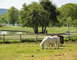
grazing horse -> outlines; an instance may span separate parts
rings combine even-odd
[[[55,47],[54,48],[56,48],[56,45],[58,47],[59,50],[59,44],[60,44],[60,37],[57,36],[53,36],[51,37],[51,36],[47,36],[42,40],[42,42],[40,43],[40,46],[42,46],[42,49],[44,49],[44,45],[47,44],[47,48],[46,49],[48,49],[48,45],[49,45],[49,43],[54,43],[55,44]],[[50,46],[49,46],[50,49]],[[58,45],[58,46],[57,45]]]
[[[61,35],[50,35],[52,36],[56,36],[60,37],[60,41],[61,47],[63,43],[64,45],[64,37]],[[52,45],[53,47],[53,44]]]

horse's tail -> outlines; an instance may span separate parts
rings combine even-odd
[[[64,44],[64,37],[62,35],[62,44]]]

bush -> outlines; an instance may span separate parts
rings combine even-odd
[[[39,39],[36,41],[36,39],[22,39],[21,43],[22,42],[41,42],[43,40]]]
[[[3,42],[7,44],[12,43],[20,43],[20,41],[16,41],[12,40],[14,41],[6,40]]]
[[[36,39],[22,39],[21,43],[22,42],[36,42]]]
[[[11,43],[7,40],[5,41],[3,42],[5,43]]]
[[[77,38],[75,36],[74,38],[70,38],[70,40],[67,39],[69,38],[65,38],[64,41],[66,42],[70,41],[71,42],[77,41]]]
[[[66,42],[68,42],[68,39],[66,38],[63,40]]]
[[[77,38],[73,37],[75,38],[71,38],[70,41],[72,42],[77,41]]]

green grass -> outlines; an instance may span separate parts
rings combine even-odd
[[[31,28],[27,27],[23,28],[19,26],[3,26],[5,27],[0,27],[0,30],[16,30],[23,31],[27,31],[34,32],[33,29],[34,28]],[[53,34],[56,33],[66,33],[67,30],[68,32],[68,27],[47,27],[47,29],[46,29],[48,32],[48,34],[53,33]],[[76,31],[76,27],[70,27],[70,32],[72,32]],[[42,29],[40,28],[42,27],[39,27],[39,31],[40,33]]]
[[[31,28],[25,27],[23,28],[19,26],[3,26],[5,27],[0,27],[0,30],[13,30],[24,31],[32,31],[33,33],[33,29]]]
[[[46,58],[49,58],[49,57],[57,55],[62,54],[73,52],[77,52],[77,40],[76,42],[77,38],[72,38],[70,41],[70,42],[65,43],[62,48],[61,46],[60,49],[54,49],[54,47],[51,47],[51,49],[44,49],[42,50],[40,46],[40,42],[33,42],[31,41],[35,41],[35,39],[33,40],[29,40],[32,42],[29,42],[21,43],[18,41],[14,41],[12,40],[11,42],[11,39],[9,43],[9,40],[4,41],[7,43],[1,43],[4,42],[0,40],[1,44],[0,45],[0,60],[43,60]],[[52,34],[57,33],[66,33],[64,32],[68,31],[68,27],[48,27],[47,30],[48,30],[48,34],[54,33]],[[0,27],[0,30],[16,30],[25,31],[29,31],[33,32],[33,29],[31,28],[24,27],[26,28],[19,27],[17,26],[18,27],[8,26],[3,26],[5,27]],[[76,27],[71,27],[70,30],[72,32],[76,31]],[[7,39],[10,38],[15,38],[13,37],[8,37],[10,36],[6,37]],[[24,37],[23,41],[25,41],[25,36],[22,36],[23,39]],[[44,37],[44,35],[40,35],[39,37]],[[41,32],[41,28],[39,28],[39,32]],[[68,41],[67,37],[65,40],[66,41]],[[26,39],[27,37],[27,36],[26,34]],[[28,37],[32,37],[30,36],[28,36]],[[34,37],[33,35],[32,38]],[[8,43],[10,44],[5,44]],[[77,60],[77,57],[75,57],[76,58]],[[17,36],[16,38],[18,38]],[[74,60],[73,58],[72,60]],[[27,40],[28,42],[28,39]],[[49,60],[47,59],[46,59],[47,60]],[[49,59],[50,60],[52,59]]]
[[[67,52],[77,51],[77,43],[73,42],[74,43],[69,43],[69,42],[64,44],[62,48],[61,46],[60,49],[54,49],[54,47],[51,47],[51,49],[44,49],[42,50],[40,46],[40,43],[38,42],[27,42],[25,43],[16,43],[12,44],[14,43],[10,44],[0,44],[0,59],[3,60],[37,60],[45,58],[51,56],[59,54],[63,54]]]

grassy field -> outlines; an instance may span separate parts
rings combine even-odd
[[[0,60],[77,60],[77,41],[75,42],[67,42],[63,45],[64,46],[59,48],[61,49],[54,49],[54,47],[51,47],[51,49],[44,49],[42,50],[40,46],[40,42],[32,42],[18,43],[12,43],[6,44],[4,43],[0,44]],[[57,33],[66,33],[64,32],[68,31],[68,27],[48,27],[47,30],[48,30],[48,34]],[[28,27],[23,28],[18,26],[17,27],[13,26],[3,26],[5,27],[0,27],[0,30],[13,30],[28,31],[33,32],[33,29],[31,28],[26,28]],[[70,27],[70,31],[73,32],[75,32],[76,31],[76,27]],[[13,37],[8,37],[10,36],[6,37],[6,39],[10,38],[8,39],[12,38],[13,39],[14,38],[16,37],[11,38]],[[39,32],[41,32],[41,28],[39,28]],[[28,37],[30,37],[31,38],[30,34]],[[17,36],[16,36],[17,39],[19,37]],[[23,38],[26,36],[22,36]],[[42,37],[44,36],[40,36],[38,37]],[[32,36],[33,39],[34,36]],[[27,36],[26,37],[27,39]]]
[[[25,43],[18,43],[4,44],[0,44],[0,60],[77,60],[77,42],[71,42],[73,43],[68,42],[63,45],[64,46],[59,48],[61,49],[54,49],[54,47],[52,47],[49,49],[44,49],[42,50],[40,46],[40,43],[38,42],[27,42]]]
[[[23,28],[19,26],[3,26],[5,27],[0,27],[0,30],[16,30],[23,31],[27,31],[34,32],[32,28],[28,28],[28,27]],[[68,31],[68,27],[47,27],[48,33],[48,34],[53,33],[66,33],[64,32]],[[77,31],[76,29],[77,29],[76,27],[70,27],[70,32],[74,32]],[[39,27],[39,31],[40,33],[42,29],[40,28],[42,27]]]

